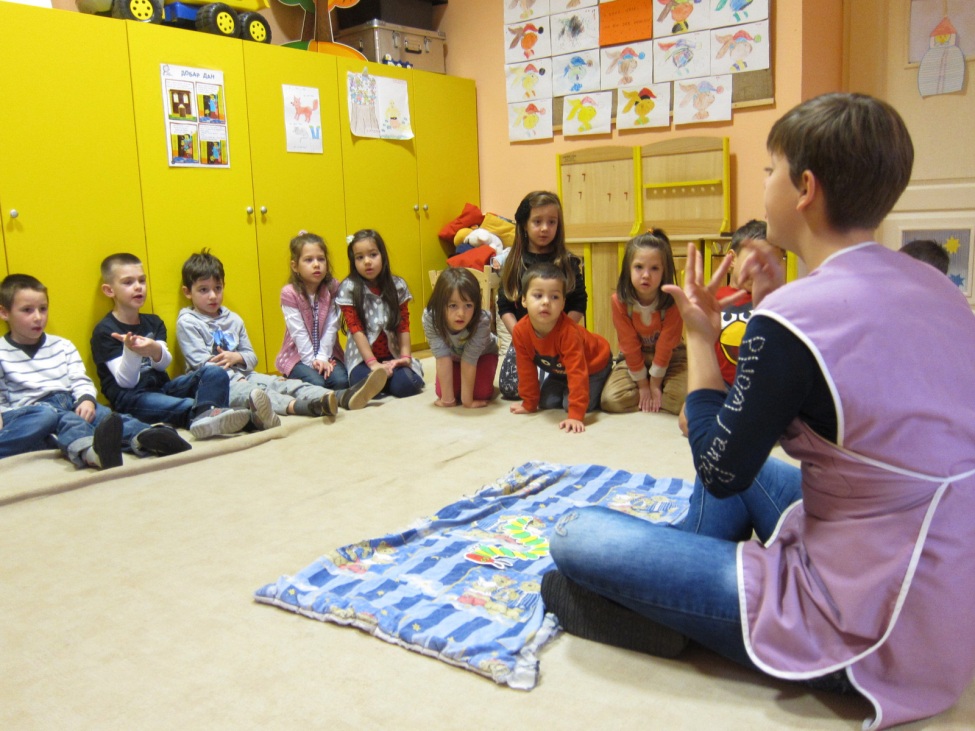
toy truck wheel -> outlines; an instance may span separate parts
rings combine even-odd
[[[271,29],[269,24],[265,18],[259,13],[255,12],[246,12],[238,14],[241,38],[261,43],[271,43]]]
[[[162,0],[114,0],[111,13],[114,18],[124,19],[157,24],[162,22],[164,13]]]
[[[198,13],[195,26],[197,30],[230,37],[239,37],[240,24],[236,13],[231,7],[223,3],[211,3],[201,7]]]

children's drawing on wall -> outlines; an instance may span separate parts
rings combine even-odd
[[[599,90],[601,81],[600,74],[599,51],[594,49],[552,58],[553,72],[553,92],[555,96]]]
[[[377,110],[378,88],[376,78],[364,70],[360,75],[352,72],[347,72],[348,105],[351,131],[353,135],[363,137],[380,137],[380,131],[379,120]]]
[[[550,33],[546,32],[546,24],[538,24],[530,22],[510,25],[506,25],[505,32],[506,43],[505,62],[512,63],[551,56],[551,46]]]
[[[652,64],[653,58],[652,41],[645,41],[630,44],[600,49],[601,89],[612,89],[626,86],[645,85],[653,82],[653,71]]]
[[[689,124],[730,120],[731,114],[732,78],[730,74],[699,79],[675,82],[675,95],[674,120],[676,124]]]
[[[167,153],[169,166],[196,166],[229,167],[229,155],[226,104],[222,71],[161,64],[160,68],[162,81],[163,104],[167,127]],[[217,143],[206,147],[205,142]]]
[[[950,35],[941,33],[933,34],[944,19],[948,19],[955,37],[951,42],[958,47],[965,58],[975,57],[975,3],[970,0],[911,0],[910,11],[909,63],[919,63],[933,46],[933,35]],[[945,43],[950,39],[944,38]]]
[[[769,68],[770,59],[769,48],[769,35],[768,20],[755,23],[718,29],[712,32],[710,48],[712,54],[711,63],[711,74],[721,74],[742,72]]]
[[[600,0],[550,0],[549,9],[549,13],[554,14],[586,7],[597,6]]]
[[[955,283],[970,300],[973,294],[972,283],[972,228],[954,228],[918,229],[902,230],[901,246],[913,241],[933,241],[943,247],[949,253],[949,266],[947,274],[950,280]]]
[[[377,84],[378,93],[377,100],[377,108],[380,112],[380,134],[381,138],[405,140],[413,138],[409,106],[408,86],[405,80],[382,77],[377,77]]]
[[[709,19],[710,11],[710,0],[657,0],[662,9],[654,19],[653,30],[653,36],[658,37],[696,31],[705,30],[711,27]]]
[[[611,130],[612,100],[612,92],[599,92],[590,94],[566,96],[564,100],[562,125],[565,136],[582,135],[609,134]]]
[[[553,138],[552,112],[551,98],[538,101],[508,104],[509,140],[513,142]]]
[[[706,76],[710,74],[710,40],[708,31],[703,31],[653,40],[653,71],[655,83]]]
[[[550,14],[549,0],[503,0],[504,4],[504,23],[515,23],[535,19]]]
[[[710,21],[710,27],[716,28],[722,26],[734,25],[768,19],[769,15],[769,0],[710,0],[711,4]]]
[[[644,129],[654,127],[670,127],[671,83],[662,84],[650,84],[640,87],[623,87],[618,90],[617,100],[616,121],[617,129]]]
[[[323,153],[322,128],[318,88],[287,85],[282,85],[282,91],[284,107],[284,123],[286,135],[286,151],[298,153]]]
[[[557,55],[580,51],[592,48],[599,48],[599,16],[597,7],[588,7],[556,15],[552,15],[549,20],[551,32],[552,54]]]
[[[918,87],[921,97],[957,92],[963,88],[966,68],[965,57],[957,43],[957,31],[947,16],[930,32],[930,47],[921,60],[918,72]]]
[[[540,98],[550,98],[552,94],[552,84],[551,59],[545,58],[534,62],[511,64],[506,65],[506,97],[508,103],[524,100]]]

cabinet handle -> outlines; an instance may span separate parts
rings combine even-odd
[[[425,212],[429,210],[429,206],[427,204],[423,204],[423,206],[422,207]]]
[[[16,219],[19,215],[19,211],[16,209],[11,209],[9,213],[10,218],[12,219]]]
[[[246,208],[246,212],[249,216],[250,215],[254,213],[254,208],[251,206],[247,206]]]
[[[262,215],[267,213],[268,210],[266,206],[261,206],[260,208],[260,212]]]
[[[413,208],[414,212],[418,212],[419,210],[419,206],[418,204],[414,204]]]

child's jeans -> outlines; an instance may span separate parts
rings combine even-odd
[[[139,420],[150,424],[161,422],[177,427],[187,428],[194,417],[211,408],[226,408],[229,404],[229,378],[222,368],[212,365],[205,365],[197,370],[169,381],[159,390],[123,389],[113,405],[117,411],[131,415]]]
[[[403,398],[416,395],[421,392],[424,386],[424,380],[410,366],[402,366],[394,369],[381,393],[388,394],[398,398]],[[360,363],[353,368],[349,379],[353,386],[368,376],[371,370],[365,363]]]
[[[330,390],[304,381],[252,372],[243,377],[236,378],[230,386],[230,407],[247,408],[250,392],[256,389],[264,390],[270,399],[274,413],[285,416],[288,412],[288,406],[295,400],[319,401],[330,392]]]
[[[33,451],[48,449],[54,446],[49,438],[56,433],[58,422],[58,414],[50,408],[42,405],[33,405],[9,410],[2,412],[3,425],[0,429],[0,458]]]
[[[337,360],[330,375],[326,378],[313,368],[300,362],[292,369],[291,373],[287,374],[287,378],[302,381],[306,383],[335,391],[349,387],[349,376],[345,364]]]
[[[561,375],[547,374],[541,382],[539,396],[539,410],[548,409],[559,409],[568,410],[569,402],[569,388],[567,378]],[[599,409],[602,391],[612,368],[611,360],[604,368],[597,372],[589,375],[589,400],[587,412]]]
[[[103,420],[113,412],[100,404],[95,403],[95,416],[91,424],[74,412],[74,398],[69,392],[60,392],[50,395],[39,402],[54,411],[57,417],[57,442],[63,454],[76,466],[85,466],[84,453],[92,445],[95,428]],[[133,439],[140,432],[150,426],[128,415],[121,415],[123,427],[122,432],[122,449],[143,457],[148,453],[136,451],[132,446]]]

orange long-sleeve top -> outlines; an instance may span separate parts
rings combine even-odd
[[[612,318],[618,336],[619,346],[629,370],[635,381],[648,376],[643,353],[653,348],[654,355],[650,375],[656,377],[663,377],[670,363],[673,352],[681,340],[683,328],[682,318],[676,306],[668,307],[662,316],[659,310],[652,311],[649,323],[645,322],[639,308],[633,308],[632,313],[628,311],[628,306],[619,302],[615,292],[612,296]]]
[[[551,332],[543,338],[537,336],[527,315],[518,321],[512,333],[512,344],[515,349],[519,391],[525,409],[530,412],[537,411],[540,392],[537,368],[541,368],[549,373],[567,377],[569,397],[568,415],[569,419],[583,420],[589,405],[589,375],[606,367],[611,357],[609,342],[600,335],[592,333],[566,316],[563,311]]]

